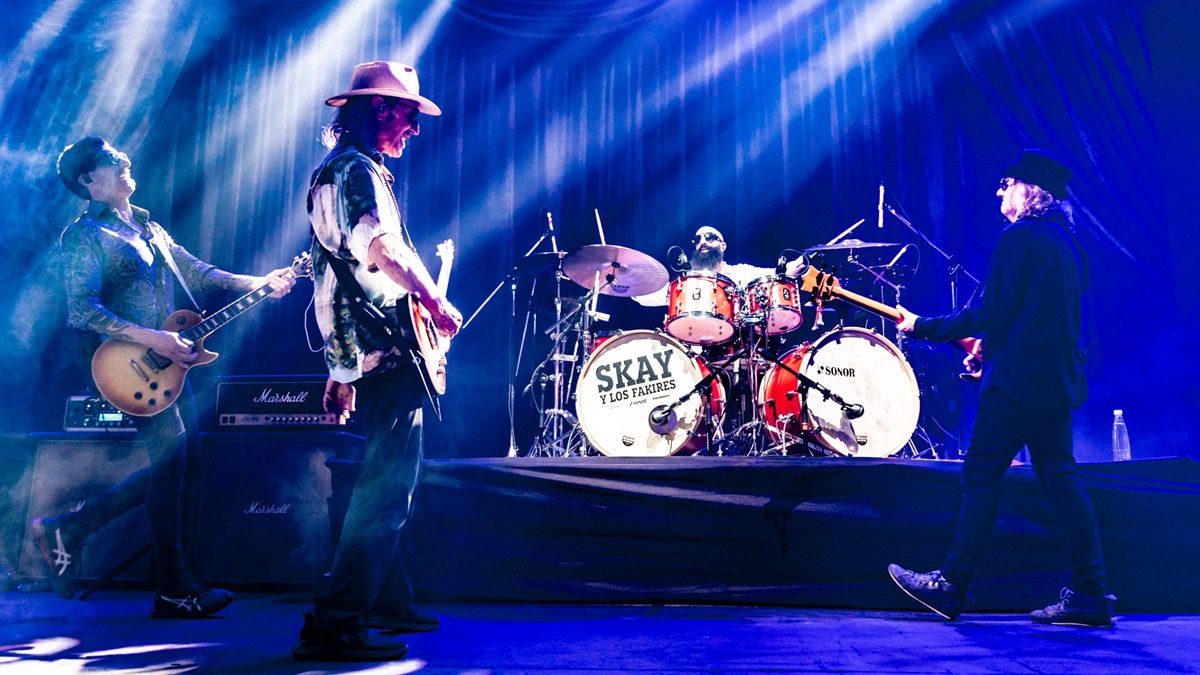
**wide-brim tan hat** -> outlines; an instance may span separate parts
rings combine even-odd
[[[419,83],[416,71],[412,66],[398,62],[376,61],[355,66],[351,79],[350,90],[326,100],[326,104],[333,107],[343,106],[350,97],[379,95],[404,99],[418,103],[419,112],[436,117],[441,114],[440,108],[430,100],[419,94]]]

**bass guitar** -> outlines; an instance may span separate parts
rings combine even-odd
[[[437,395],[444,395],[447,389],[447,354],[451,340],[439,334],[428,311],[410,294],[409,299],[410,317],[426,373],[428,383]],[[437,247],[437,257],[441,260],[441,265],[436,283],[442,297],[445,297],[454,257],[454,245],[452,240],[448,239]]]
[[[150,417],[164,411],[174,403],[182,389],[188,370],[193,367],[205,365],[215,360],[219,354],[204,349],[204,340],[213,332],[269,296],[274,291],[269,284],[264,284],[210,316],[205,317],[188,310],[178,310],[167,318],[162,330],[177,333],[194,344],[197,357],[191,364],[176,363],[158,354],[145,345],[128,340],[110,339],[101,344],[93,356],[91,367],[94,381],[100,394],[117,409],[134,416]],[[295,278],[312,276],[311,256],[306,252],[295,258],[288,272]]]
[[[894,308],[843,288],[837,278],[810,265],[798,278],[802,290],[811,293],[820,303],[836,297],[854,306],[899,323],[902,319],[900,312]],[[978,382],[981,378],[982,350],[982,340],[973,336],[951,342],[969,354],[964,361],[965,372],[960,374],[961,378],[968,381]]]

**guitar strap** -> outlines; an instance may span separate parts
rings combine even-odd
[[[340,290],[348,299],[351,312],[356,320],[375,332],[383,334],[398,348],[407,351],[420,377],[422,385],[436,417],[442,419],[438,396],[434,393],[424,367],[419,345],[412,339],[405,335],[400,325],[390,316],[367,299],[366,293],[351,271],[348,263],[327,250],[314,237],[313,241],[314,247],[321,249],[337,279]]]
[[[150,233],[150,237],[149,242],[151,247],[168,265],[190,300],[197,311],[203,314],[203,311],[191,292],[189,287],[179,269],[168,247],[164,245],[159,234],[159,226],[148,220],[146,226]]]

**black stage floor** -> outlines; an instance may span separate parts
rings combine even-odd
[[[443,621],[440,631],[410,637],[408,659],[388,664],[327,664],[294,662],[289,655],[308,599],[297,595],[244,594],[218,616],[200,621],[150,620],[147,591],[101,591],[86,601],[64,600],[51,593],[0,593],[0,674],[55,675],[70,673],[211,673],[255,675],[349,673],[470,673],[497,675],[516,673],[820,673],[1095,673],[1195,673],[1200,662],[1200,616],[1158,614],[1119,615],[1116,627],[1108,630],[1039,626],[1018,615],[968,614],[952,624],[911,612],[744,607],[739,606],[455,604],[425,606]]]
[[[675,457],[648,459],[598,458],[427,460],[412,524],[416,587],[431,602],[588,602],[737,604],[892,610],[909,606],[885,573],[888,562],[924,571],[940,566],[951,540],[959,501],[958,461],[884,459]],[[1190,459],[1170,458],[1116,463],[1082,464],[1080,470],[1097,512],[1112,591],[1122,612],[1200,612],[1200,538],[1194,535],[1200,517],[1200,463]],[[1069,582],[1067,553],[1055,516],[1029,466],[1015,466],[1005,476],[1000,513],[989,554],[972,588],[977,611],[1023,611],[1042,606]]]

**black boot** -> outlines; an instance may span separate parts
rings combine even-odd
[[[1031,612],[1030,616],[1033,621],[1041,624],[1107,628],[1113,626],[1111,601],[1117,599],[1111,595],[1093,595],[1074,592],[1068,588],[1063,588],[1060,593],[1061,601],[1045,608]]]

